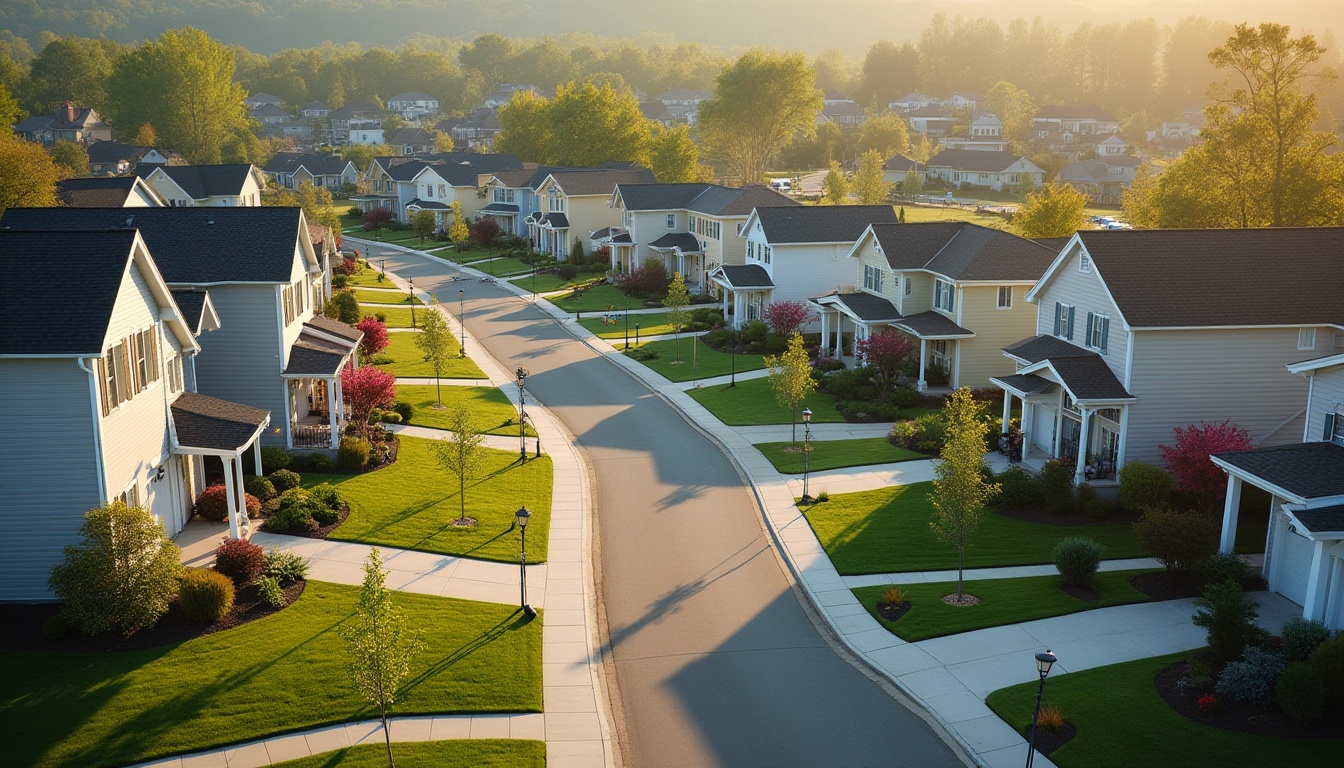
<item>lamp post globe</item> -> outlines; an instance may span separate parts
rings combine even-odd
[[[535,617],[536,611],[527,603],[526,592],[526,530],[531,514],[524,504],[515,514],[515,522],[520,532],[520,607],[523,613],[529,618]]]
[[[802,412],[802,417],[804,425],[803,467],[803,492],[800,500],[802,504],[809,504],[813,502],[809,492],[810,448],[810,424],[813,411],[809,408],[805,407]]]
[[[1029,735],[1026,768],[1032,768],[1034,761],[1035,750],[1034,745],[1045,680],[1057,658],[1048,648],[1044,653],[1039,652],[1035,654],[1035,661],[1039,677],[1039,683],[1034,712]]]

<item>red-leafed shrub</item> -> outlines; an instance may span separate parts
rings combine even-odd
[[[261,547],[243,539],[226,539],[216,550],[215,570],[231,579],[240,586],[248,584],[261,574],[265,566],[265,550]]]
[[[372,316],[365,316],[355,327],[365,334],[359,343],[359,350],[363,359],[367,360],[385,349],[390,343],[387,327],[383,322]]]
[[[1202,423],[1172,430],[1175,444],[1159,446],[1164,463],[1174,479],[1178,490],[1196,497],[1209,512],[1224,499],[1226,488],[1226,474],[1210,460],[1209,456],[1220,453],[1251,450],[1252,446],[1248,432],[1227,420],[1218,424]]]
[[[368,439],[368,426],[369,416],[375,408],[389,409],[396,398],[395,377],[376,368],[366,367],[355,369],[348,366],[342,372],[342,391],[345,403],[350,413],[350,423],[354,425],[359,436]]]
[[[393,218],[393,212],[389,209],[380,207],[376,207],[365,212],[364,217],[364,230],[378,229],[389,223]]]
[[[470,228],[469,237],[472,242],[482,246],[488,245],[492,243],[504,233],[495,218],[486,216],[475,222]]]
[[[815,313],[807,302],[796,300],[773,301],[766,306],[762,314],[762,318],[774,333],[786,339],[790,338],[794,333],[799,331],[816,317]]]
[[[889,392],[894,386],[902,365],[914,355],[917,347],[910,338],[897,332],[879,331],[855,343],[856,352],[866,366],[871,366],[877,373],[878,382],[881,393]]]
[[[195,513],[205,520],[222,521],[227,519],[228,507],[228,499],[227,488],[223,485],[218,484],[207,487],[197,498],[194,509]],[[244,493],[247,516],[254,519],[260,515],[261,504],[257,497]]]

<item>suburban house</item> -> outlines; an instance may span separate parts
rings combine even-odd
[[[1034,186],[1039,186],[1043,183],[1045,171],[1029,159],[1008,151],[988,151],[965,149],[945,149],[928,160],[925,173],[927,179],[938,179],[958,187],[962,185],[984,187],[997,191],[1029,181]]]
[[[300,110],[300,116],[306,119],[324,119],[330,116],[333,108],[324,102],[315,100],[303,106]]]
[[[788,300],[805,301],[823,292],[848,291],[854,285],[855,271],[846,254],[871,224],[897,223],[896,213],[890,205],[852,206],[771,206],[754,209],[744,222],[745,258],[741,264],[721,266],[709,273],[708,280],[722,292],[725,318],[736,328],[761,317],[766,304]]]
[[[437,146],[435,136],[426,130],[419,128],[404,128],[397,131],[387,143],[403,156],[410,156],[435,152]]]
[[[674,89],[661,94],[657,98],[678,121],[694,126],[698,119],[699,106],[702,102],[712,98],[712,91],[700,89]]]
[[[1344,335],[1335,333],[1335,344],[1325,355],[1289,364],[1282,378],[1287,382],[1288,374],[1307,378],[1307,404],[1302,442],[1211,456],[1211,460],[1228,474],[1220,550],[1230,553],[1234,549],[1243,487],[1248,483],[1272,495],[1265,543],[1263,573],[1271,591],[1277,592],[1303,607],[1303,617],[1324,622],[1332,630],[1344,629]]]
[[[257,92],[259,93],[251,94],[244,98],[244,103],[250,112],[254,112],[262,107],[267,105],[283,107],[285,102],[279,97],[265,92]]]
[[[153,190],[138,176],[118,177],[85,177],[62,180],[56,184],[58,198],[63,206],[80,208],[147,207],[161,207],[166,205]]]
[[[1344,295],[1334,277],[1344,273],[1344,228],[1236,230],[1078,231],[1025,298],[1038,307],[1035,334],[1003,349],[1018,366],[1015,374],[991,379],[1007,393],[1005,413],[1014,399],[1021,401],[1027,456],[1076,460],[1075,480],[1107,476],[1130,461],[1159,462],[1159,445],[1170,442],[1174,427],[1231,420],[1248,431],[1257,446],[1281,445],[1301,438],[1305,420],[1308,382],[1282,376],[1284,365],[1337,350],[1332,345],[1344,329]]]
[[[293,117],[286,109],[279,105],[270,103],[265,103],[250,111],[252,118],[256,120],[264,126],[270,126],[277,125],[291,121]]]
[[[848,99],[826,101],[821,112],[816,116],[816,124],[832,123],[842,126],[858,126],[863,124],[867,118],[865,110],[853,101]]]
[[[332,190],[339,190],[346,184],[357,184],[359,179],[358,170],[353,163],[335,155],[323,155],[312,153],[282,152],[274,155],[262,169],[262,173],[276,186],[294,190],[306,182]]]
[[[1119,122],[1111,113],[1093,105],[1078,105],[1049,106],[1040,108],[1033,120],[1036,129],[1051,128],[1077,135],[1111,135],[1119,132]]]
[[[888,104],[888,108],[892,110],[907,113],[925,107],[932,105],[940,104],[939,100],[918,92],[914,92],[906,95]]]
[[[100,141],[86,147],[89,160],[90,173],[98,175],[119,175],[131,172],[141,168],[149,169],[156,166],[174,164],[180,165],[185,163],[178,153],[166,150],[161,151],[151,147],[129,145],[115,141]]]
[[[970,125],[966,136],[962,137],[946,136],[943,140],[943,147],[947,149],[960,149],[1003,152],[1008,150],[1008,142],[1002,135],[1003,125],[1001,120],[995,115],[991,113],[986,113],[977,117]]]
[[[111,127],[103,121],[93,109],[74,105],[68,101],[48,115],[30,116],[13,125],[13,129],[19,136],[33,142],[50,145],[58,141],[69,141],[82,144],[92,144],[113,139]]]
[[[975,110],[981,97],[973,94],[962,92],[955,92],[940,101],[942,106],[952,109],[958,109]]]
[[[328,138],[333,144],[341,145],[350,142],[351,130],[356,128],[364,130],[380,126],[382,111],[377,105],[365,102],[355,102],[332,110],[327,117],[330,123],[328,130],[329,134]]]
[[[1059,181],[1066,183],[1088,196],[1091,201],[1118,204],[1124,191],[1133,183],[1137,169],[1143,163],[1140,159],[1131,155],[1119,155],[1074,162],[1060,170],[1057,177]]]
[[[390,98],[386,102],[388,110],[400,114],[403,119],[410,120],[415,120],[439,113],[440,103],[436,97],[422,92],[404,92]]]
[[[870,224],[848,252],[853,288],[809,299],[820,310],[823,348],[838,359],[844,354],[844,335],[848,330],[855,340],[868,338],[880,328],[892,328],[917,342],[919,349],[918,391],[928,388],[928,370],[938,369],[951,387],[987,387],[992,376],[1013,373],[1014,365],[1003,357],[1002,348],[1035,331],[1037,309],[1026,302],[1024,297],[1053,261],[1057,252],[1039,243],[999,230],[963,222],[933,222],[909,224]]]
[[[195,495],[206,486],[207,460],[214,476],[223,475],[229,489],[230,531],[236,538],[247,521],[242,501],[242,456],[256,448],[271,419],[268,411],[197,394],[194,360],[201,350],[197,335],[218,325],[205,292],[178,302],[160,274],[145,241],[135,229],[111,223],[97,231],[0,231],[0,250],[26,255],[25,274],[45,285],[59,286],[67,303],[61,312],[50,312],[47,298],[16,282],[0,287],[0,319],[17,328],[43,317],[43,332],[8,334],[0,343],[0,416],[7,426],[0,440],[0,486],[8,500],[0,516],[0,601],[50,600],[47,582],[52,567],[62,560],[64,546],[76,544],[85,511],[117,500],[149,510],[172,535],[181,530],[190,516]]]
[[[0,230],[96,230],[136,228],[151,251],[166,283],[174,292],[206,292],[221,327],[205,335],[192,365],[197,392],[271,412],[273,427],[261,436],[262,444],[334,450],[338,445],[343,419],[340,371],[355,360],[355,348],[362,334],[353,327],[321,317],[317,310],[329,296],[329,272],[313,246],[313,238],[300,208],[267,207],[259,208],[128,209],[10,208],[0,220]]]
[[[523,163],[517,168],[500,170],[493,173],[485,184],[487,204],[477,212],[477,217],[489,217],[495,219],[505,234],[521,237],[529,237],[529,220],[533,214],[541,210],[537,190],[551,173],[558,170],[574,170],[556,166],[537,166],[531,163]]]
[[[502,83],[494,91],[483,100],[483,106],[487,109],[492,111],[500,106],[509,103],[515,94],[521,92],[529,92],[541,96],[546,95],[543,91],[535,86],[524,84]]]
[[[772,206],[800,207],[798,202],[765,186],[731,188],[709,183],[619,184],[612,193],[609,205],[620,215],[620,226],[605,228],[593,246],[610,248],[611,267],[618,272],[629,272],[651,259],[661,261],[670,273],[681,272],[691,293],[705,293],[709,286],[706,276],[722,265],[741,265],[745,263],[746,243],[743,231],[747,218],[754,209]]]
[[[537,210],[524,218],[530,242],[537,251],[548,254],[560,261],[567,260],[574,240],[578,239],[588,248],[593,233],[605,228],[621,225],[621,214],[608,205],[615,189],[619,184],[652,183],[656,181],[651,171],[640,168],[594,168],[552,171],[537,186]]]
[[[380,122],[371,120],[360,122],[352,122],[345,143],[359,145],[379,145],[386,144],[385,131]]]
[[[436,125],[436,130],[449,133],[457,147],[474,149],[491,146],[495,138],[502,129],[493,108],[480,108],[463,118],[450,118],[439,121]]]
[[[140,168],[138,173],[153,190],[172,207],[253,207],[261,205],[261,192],[265,186],[264,179],[256,167],[250,164],[221,164],[217,165],[165,165]]]
[[[470,219],[486,204],[484,185],[490,175],[502,169],[522,167],[522,163],[512,154],[483,154],[467,152],[432,153],[415,159],[393,156],[374,158],[366,175],[371,192],[351,197],[362,213],[378,206],[392,210],[397,221],[409,224],[409,214],[421,210],[435,211],[438,228],[451,226],[450,214],[452,201],[460,202],[465,217]]]
[[[913,131],[923,134],[932,138],[944,136],[950,133],[953,126],[957,121],[956,116],[949,110],[937,104],[918,108],[905,113],[905,117],[910,123]]]
[[[678,122],[677,117],[671,113],[665,105],[660,102],[654,101],[641,101],[639,105],[641,112],[645,118],[657,122],[665,128],[671,127],[674,123]]]
[[[886,162],[883,167],[883,180],[891,184],[900,184],[912,172],[916,174],[922,182],[926,169],[925,165],[905,155],[897,155]]]

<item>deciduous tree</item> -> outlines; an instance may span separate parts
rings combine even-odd
[[[465,218],[460,201],[454,200],[451,204],[452,221],[448,230],[448,236],[456,251],[464,251],[469,247],[470,231],[469,226]]]
[[[768,303],[762,313],[762,319],[773,333],[777,334],[781,337],[787,339],[800,332],[804,326],[816,319],[816,314],[809,303],[801,300],[782,300]]]
[[[427,239],[433,236],[437,224],[437,220],[435,212],[430,210],[420,210],[408,215],[409,227],[422,243]]]
[[[453,436],[433,442],[436,459],[440,467],[459,480],[459,499],[460,513],[457,522],[459,526],[469,525],[465,510],[465,485],[478,475],[483,465],[485,453],[482,447],[483,436],[479,427],[466,405],[460,403],[454,406],[449,418],[449,428]]]
[[[975,401],[969,388],[963,387],[947,395],[943,411],[945,440],[935,467],[934,491],[930,498],[935,514],[931,527],[940,538],[958,549],[957,601],[961,602],[963,595],[964,553],[980,524],[986,503],[999,491],[999,485],[985,481],[983,469],[987,426],[980,414],[984,406]]]
[[[852,187],[860,205],[880,205],[887,201],[892,185],[884,179],[885,160],[881,154],[875,150],[868,150],[861,156],[859,166],[852,180]]]
[[[498,152],[515,154],[521,161],[545,163],[549,134],[547,117],[550,101],[531,91],[519,91],[514,93],[509,102],[497,108],[497,117],[502,128],[494,144]]]
[[[1060,181],[1046,186],[1038,192],[1029,195],[1013,216],[1013,226],[1024,236],[1030,238],[1053,238],[1070,236],[1083,225],[1085,209],[1088,201],[1086,196],[1069,185]]]
[[[385,324],[374,316],[365,316],[355,327],[364,334],[359,343],[359,349],[362,359],[367,363],[370,359],[386,349],[390,342],[389,333]]]
[[[849,182],[837,161],[832,160],[827,175],[823,178],[821,203],[825,205],[846,205],[849,201]]]
[[[651,137],[650,122],[643,116],[637,99],[629,92],[620,93],[608,84],[573,83],[560,86],[546,109],[547,132],[545,158],[548,163],[564,166],[593,167],[612,161],[628,161],[644,167],[648,167]]]
[[[26,117],[27,113],[20,106],[4,83],[0,81],[0,126],[11,126]]]
[[[691,138],[689,126],[680,123],[667,129],[656,123],[652,125],[652,135],[650,145],[650,167],[656,179],[661,183],[684,183],[704,180],[699,160],[699,149]]]
[[[855,350],[865,365],[872,367],[877,373],[881,393],[892,391],[902,367],[916,352],[918,346],[908,337],[895,331],[881,330],[863,339],[859,339],[855,344]]]
[[[123,50],[123,46],[110,40],[67,36],[55,39],[46,44],[39,55],[32,61],[22,95],[26,106],[35,114],[51,113],[67,101],[78,107],[92,108],[101,112],[108,106],[109,78],[113,69],[113,62]]]
[[[1218,424],[1202,423],[1173,429],[1174,444],[1159,446],[1162,458],[1178,489],[1199,499],[1207,511],[1212,512],[1217,504],[1225,497],[1227,475],[1208,458],[1213,454],[1249,450],[1253,447],[1248,432],[1230,421],[1226,420]]]
[[[0,132],[0,213],[11,207],[49,207],[57,205],[56,183],[67,176],[65,171],[42,146],[22,140],[10,131]]]
[[[908,150],[910,145],[909,132],[906,122],[898,113],[886,113],[869,118],[862,126],[858,148],[860,152],[875,151],[881,156],[883,162]]]
[[[89,171],[89,160],[87,151],[82,145],[72,141],[58,140],[52,146],[50,150],[53,159],[64,169],[67,176],[77,176],[86,175]]]
[[[690,303],[690,297],[681,272],[675,272],[672,278],[662,303],[665,308],[669,310],[669,320],[674,330],[674,334],[678,336],[690,322],[690,314],[688,310]],[[681,361],[679,355],[675,359],[676,363]]]
[[[354,423],[360,436],[368,440],[368,420],[375,408],[389,408],[395,400],[395,376],[372,367],[361,367],[357,369],[347,365],[341,372],[342,395],[343,400],[350,412],[350,423]]]
[[[766,356],[764,361],[768,371],[768,383],[776,396],[777,402],[791,412],[791,442],[797,443],[796,428],[798,407],[816,387],[812,366],[800,333],[795,333],[789,339],[786,351],[777,356]]]
[[[422,313],[421,331],[415,335],[415,343],[422,353],[425,361],[429,362],[434,370],[436,385],[436,407],[442,408],[440,381],[444,369],[456,346],[451,331],[443,314],[435,304]]]
[[[1026,141],[1035,116],[1038,110],[1036,102],[1028,92],[1007,81],[1000,81],[990,89],[986,103],[986,108],[1003,122],[1003,136],[1018,146]]]

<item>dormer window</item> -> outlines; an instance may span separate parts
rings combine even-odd
[[[676,225],[676,215],[672,213],[666,214],[666,228],[670,230],[674,229]]]
[[[1084,249],[1080,248],[1079,253],[1079,271],[1083,273],[1090,273],[1092,270],[1092,266],[1088,252]]]

